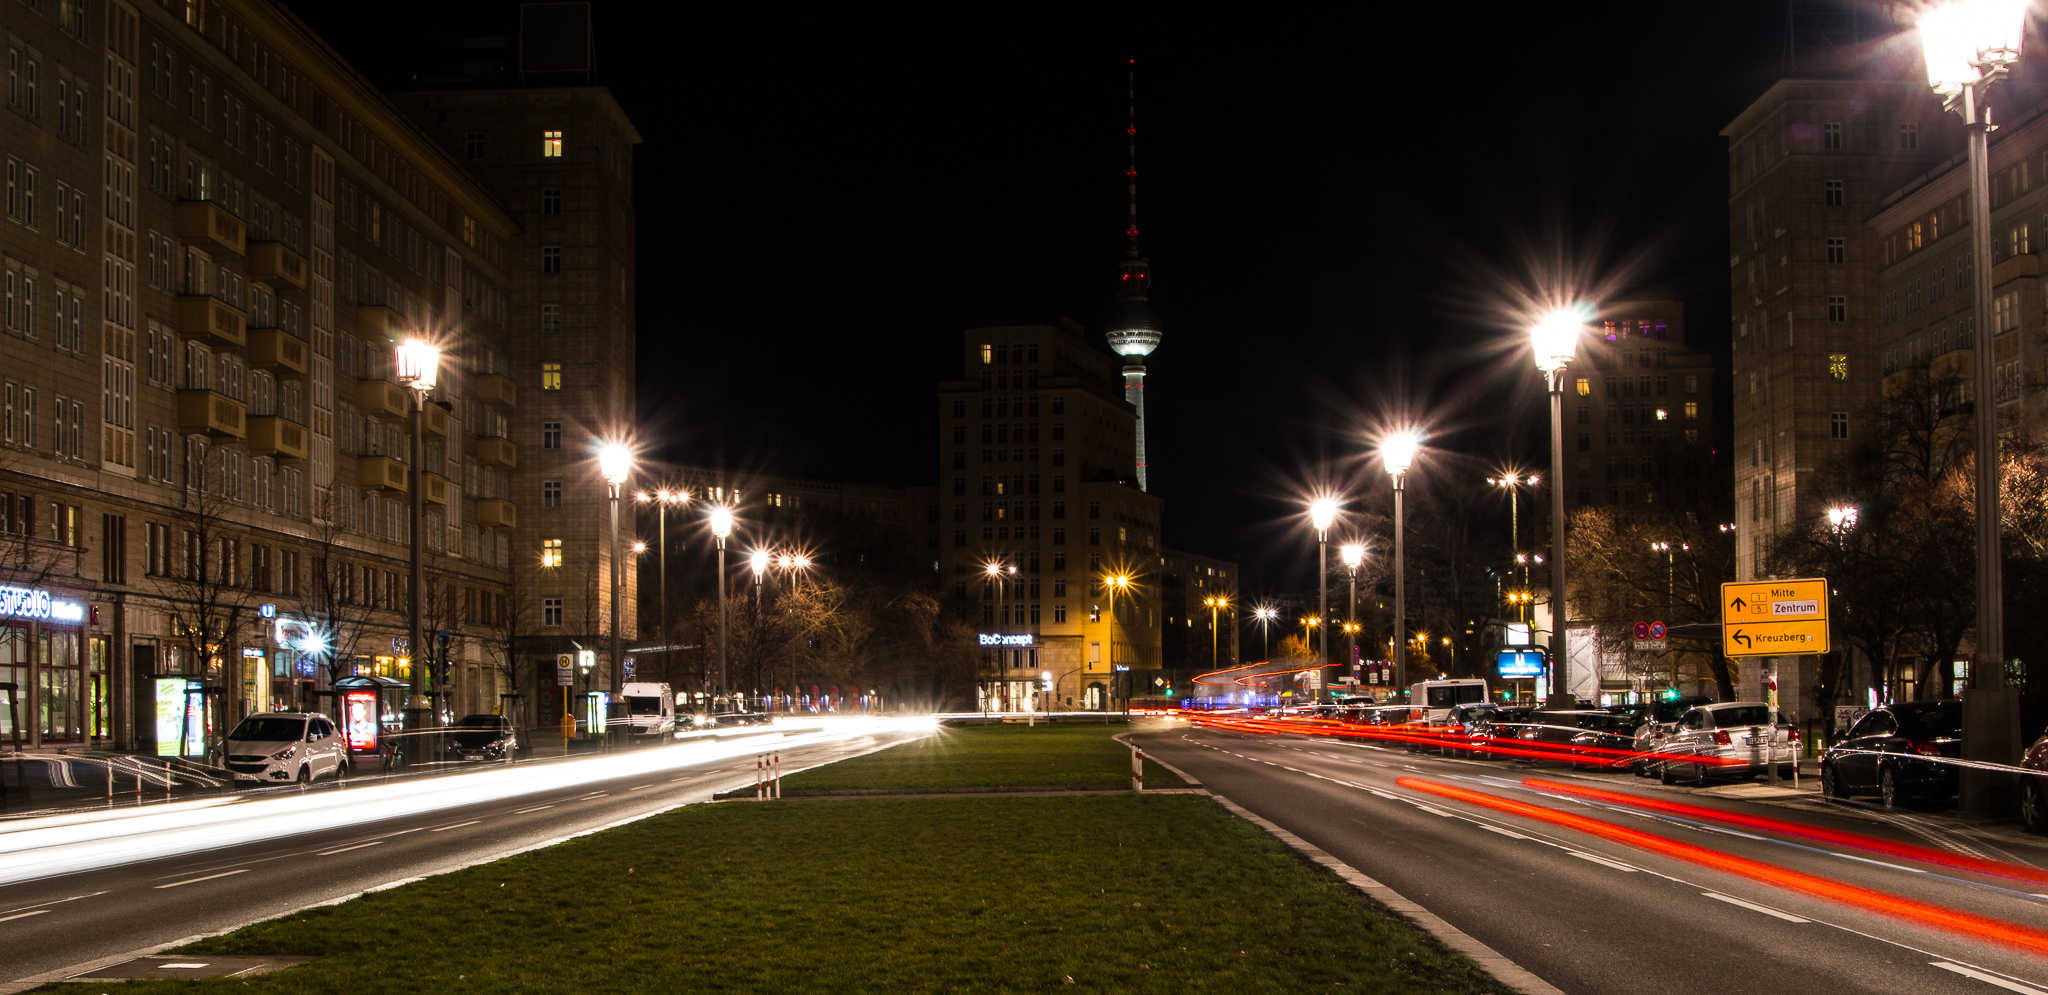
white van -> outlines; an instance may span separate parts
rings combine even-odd
[[[1409,696],[1410,716],[1409,721],[1434,725],[1446,723],[1455,705],[1487,701],[1489,696],[1488,682],[1483,679],[1454,679],[1422,682],[1412,685]]]
[[[675,699],[669,685],[662,683],[629,682],[623,684],[621,696],[625,706],[625,716],[622,721],[630,736],[670,738],[675,730]]]

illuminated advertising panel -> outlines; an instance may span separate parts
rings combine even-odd
[[[379,725],[378,705],[376,691],[346,691],[343,696],[343,721],[348,748],[352,750],[376,750],[378,741]]]
[[[1496,657],[1498,676],[1503,679],[1529,679],[1543,676],[1547,666],[1547,652],[1541,647],[1515,646],[1498,649]]]
[[[50,592],[45,590],[7,586],[0,586],[0,616],[42,620],[76,624],[84,621],[86,612],[83,602],[57,601]]]
[[[980,633],[979,638],[979,645],[986,647],[1027,647],[1035,645],[1035,634],[1002,634]]]
[[[158,756],[178,756],[183,741],[187,716],[187,678],[179,677],[155,677],[155,736]]]

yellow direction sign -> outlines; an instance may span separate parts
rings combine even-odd
[[[1805,579],[1723,583],[1721,597],[1724,655],[1731,657],[1829,653],[1828,586],[1824,578]]]

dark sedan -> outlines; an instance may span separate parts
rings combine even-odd
[[[1961,757],[1962,707],[1959,701],[1899,702],[1873,710],[1858,720],[1846,737],[1828,750],[1821,760],[1822,793],[1829,800],[1849,798],[1857,794],[1876,794],[1887,809],[1912,800],[1938,800],[1953,797],[1958,792],[1959,766],[1953,761]]]
[[[1581,731],[1571,737],[1574,768],[1618,769],[1629,766],[1635,756],[1636,732],[1641,723],[1636,716],[1624,714],[1610,715],[1585,715],[1580,720]]]

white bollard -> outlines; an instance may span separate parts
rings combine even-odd
[[[1142,750],[1133,743],[1131,747],[1131,790],[1135,793],[1142,792],[1143,780],[1142,768],[1143,760]]]
[[[773,774],[772,797],[779,800],[782,796],[781,791],[780,760],[779,751],[773,755],[772,766]]]

